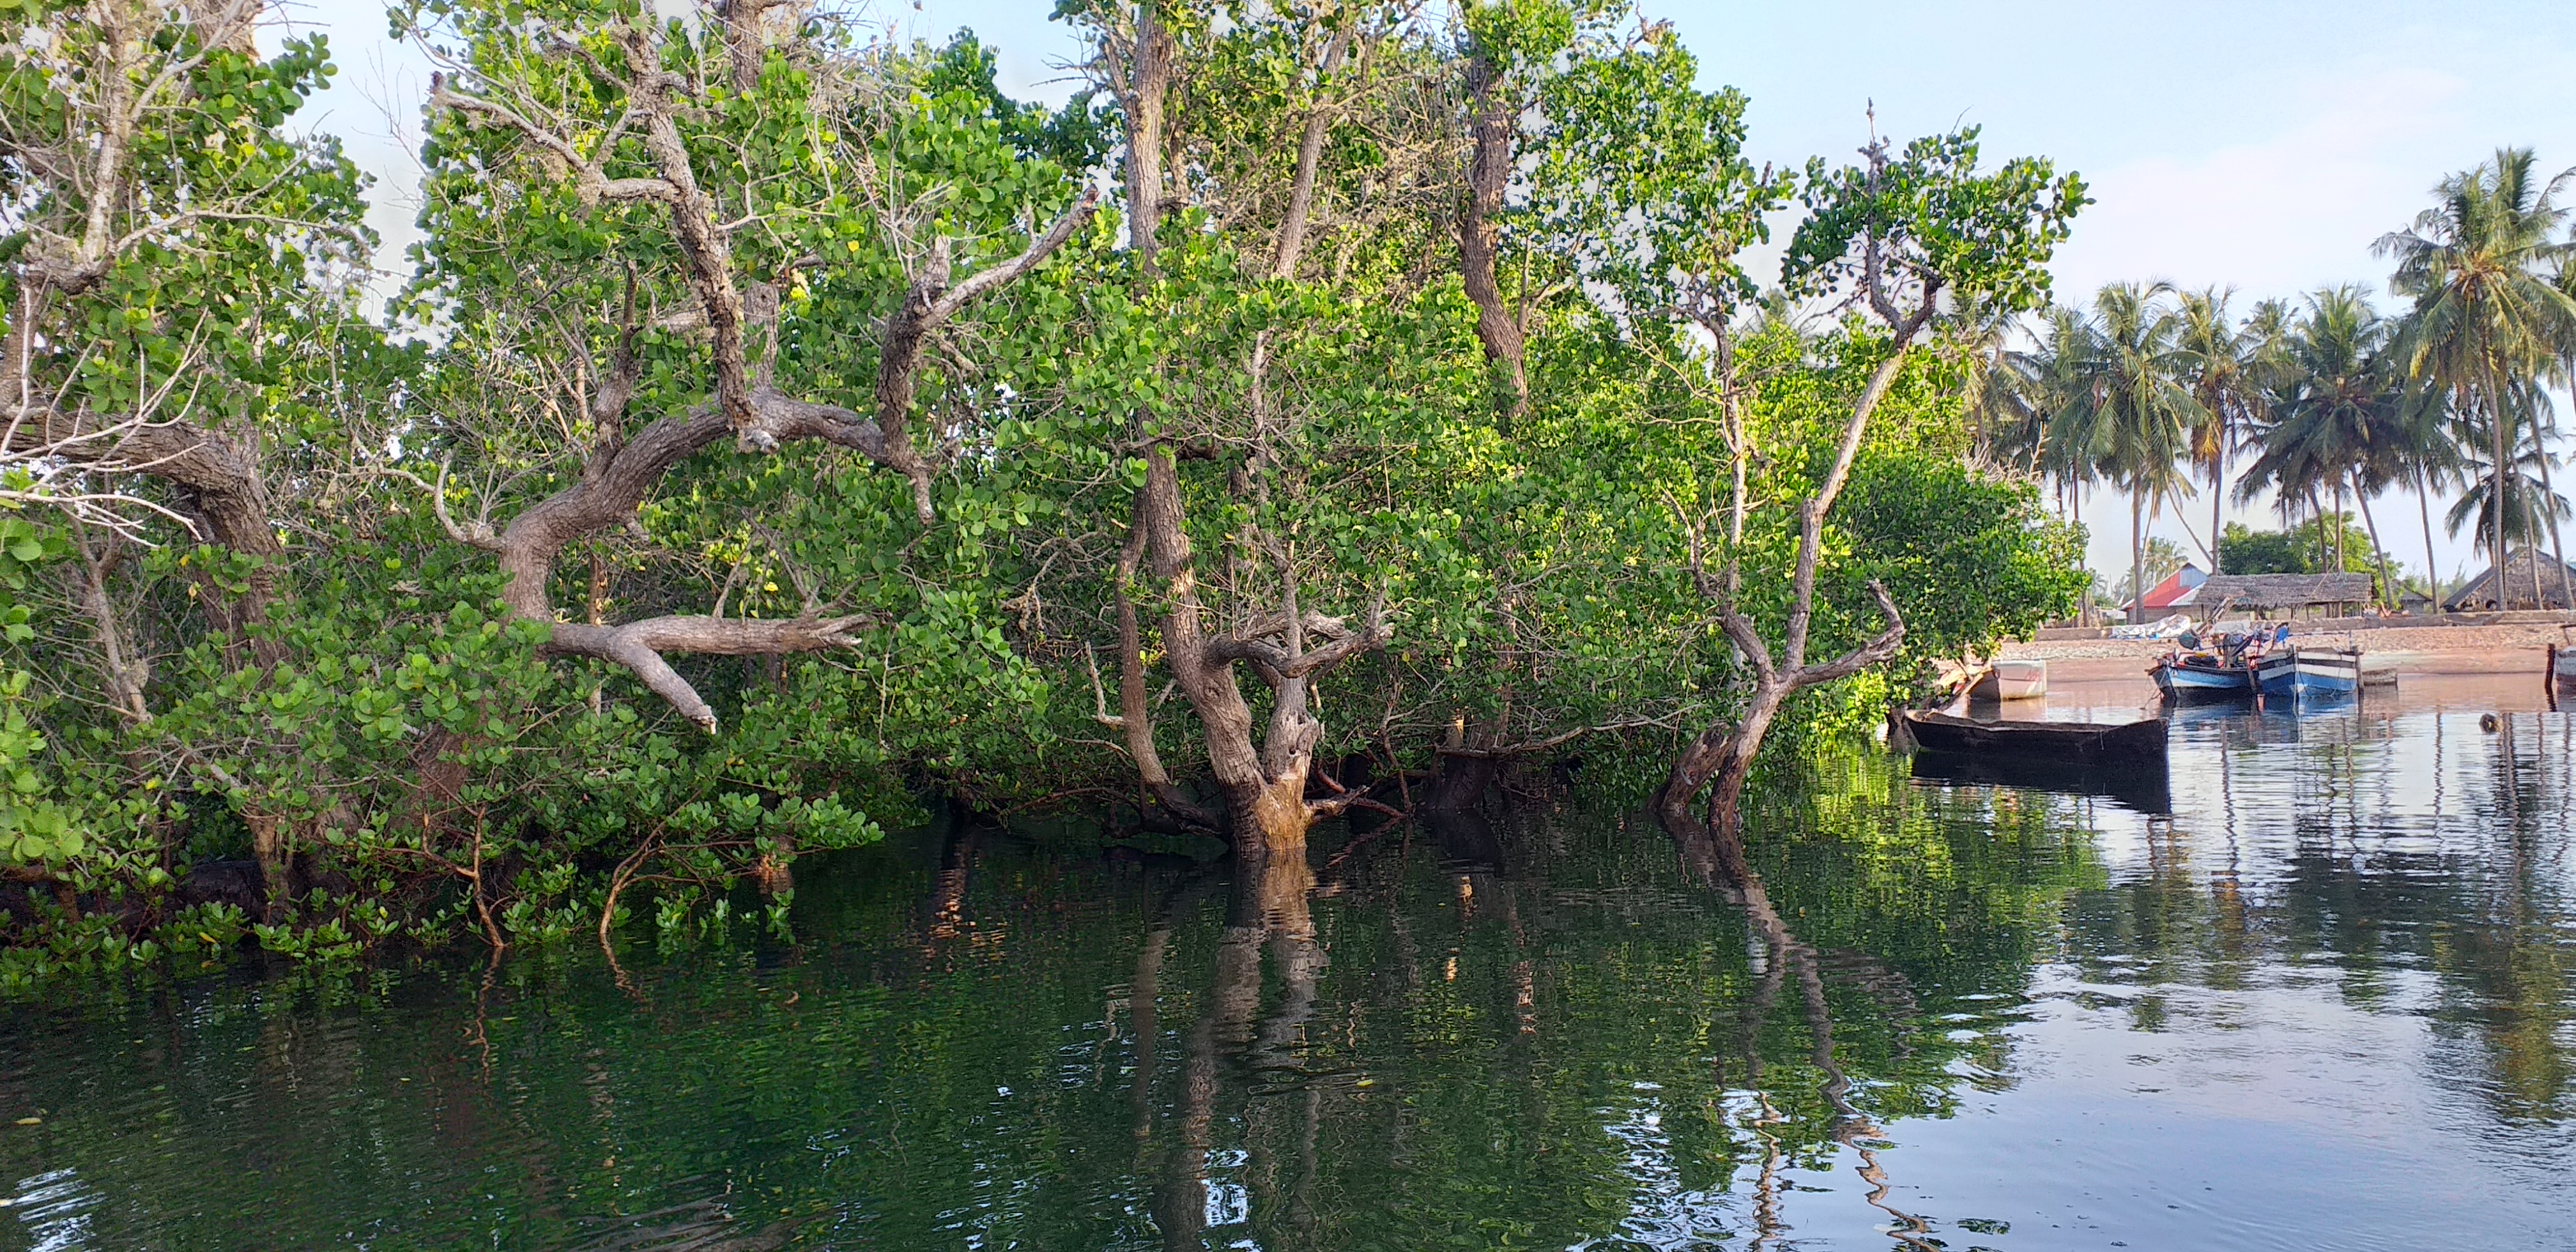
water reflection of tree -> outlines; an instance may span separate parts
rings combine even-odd
[[[1233,1244],[1310,1248],[1571,1243],[1651,1222],[1795,1220],[1775,1203],[1789,1170],[1822,1166],[1845,1140],[1954,1103],[1958,1087],[2000,1069],[2000,1016],[1911,986],[2018,990],[2053,901],[2080,872],[2057,816],[1993,812],[1859,768],[1755,805],[1768,900],[1789,944],[1681,876],[1661,835],[1549,801],[1490,821],[1387,834],[1312,885],[1297,864],[1256,873],[1054,854],[989,830],[894,846],[802,875],[794,942],[629,957],[639,1002],[581,959],[514,960],[485,993],[479,967],[448,988],[424,977],[353,1027],[347,1006],[228,989],[230,1009],[172,1005],[191,1043],[185,1074],[143,1066],[127,1102],[95,1097],[100,1074],[67,1065],[18,1082],[49,1108],[57,1155],[104,1192],[224,1212],[269,1205],[280,1247],[328,1243],[357,1223],[422,1247],[487,1242],[495,1228],[533,1245],[578,1246],[615,1214],[760,1238],[779,1226],[811,1246],[1137,1248]],[[492,1069],[462,1036],[479,992]],[[125,1031],[105,1025],[83,1056],[121,1047]],[[164,1132],[202,1151],[139,1150]]]
[[[2549,718],[2539,714],[2503,713],[2489,770],[2493,795],[2487,820],[2506,850],[2503,875],[2486,878],[2484,898],[2456,944],[2441,945],[2446,967],[2473,992],[2451,1012],[2466,1015],[2483,1041],[2496,1072],[2493,1090],[2507,1116],[2565,1119],[2576,1084],[2568,1049],[2573,975],[2564,924],[2568,911],[2564,882],[2569,835],[2567,796],[2576,785],[2562,742],[2553,758]]]
[[[2576,795],[2570,721],[2564,714],[2504,713],[2491,733],[2472,716],[2444,718],[2366,702],[2337,715],[2296,719],[2260,716],[2266,734],[2222,727],[2211,766],[2221,793],[2197,836],[2224,857],[2201,874],[2174,874],[2151,845],[2150,873],[2080,898],[2073,916],[2073,957],[2088,978],[2143,985],[2243,988],[2256,968],[2333,969],[2342,998],[2365,1011],[2426,1013],[2437,1036],[2471,1046],[2438,1054],[2470,1069],[2446,1076],[2460,1090],[2481,1093],[2503,1118],[2559,1120],[2576,1113],[2576,966],[2569,953],[2571,795]],[[2237,844],[2240,825],[2256,837],[2288,834],[2282,856],[2249,887]]]
[[[1308,904],[1298,874],[1240,872],[1158,1118],[1156,1221],[1166,1246],[1424,1246],[1440,1243],[1553,1243],[1747,1221],[1763,1239],[1783,1233],[1779,1190],[1789,1169],[1820,1169],[1845,1150],[1905,1241],[1928,1228],[1893,1205],[1877,1155],[1887,1121],[1951,1108],[1958,1084],[2001,1068],[1999,1022],[1959,1032],[1961,1003],[1920,1004],[1905,962],[1937,983],[2014,991],[2028,976],[2032,929],[2085,868],[2045,814],[2009,815],[1997,839],[1989,815],[1941,811],[1938,794],[1890,787],[1885,770],[1864,768],[1792,803],[1755,809],[1800,836],[1778,841],[1780,894],[1747,864],[1732,903],[1655,863],[1638,831],[1561,813],[1520,814],[1500,830],[1480,812],[1446,816],[1334,883],[1330,905]],[[1575,845],[1561,852],[1535,847],[1540,832]]]
[[[1853,1101],[1854,1084],[1837,1054],[1833,1012],[1826,995],[1821,954],[1797,935],[1771,899],[1767,883],[1746,857],[1740,818],[1732,808],[1720,808],[1704,823],[1668,813],[1663,818],[1691,881],[1719,892],[1740,908],[1763,953],[1760,981],[1747,1003],[1748,1041],[1758,1037],[1785,975],[1796,979],[1803,1019],[1811,1042],[1809,1061],[1821,1077],[1814,1091],[1827,1107],[1825,1135],[1857,1156],[1856,1174],[1871,1186],[1865,1200],[1893,1220],[1887,1232],[1901,1246],[1931,1250],[1945,1245],[1926,1240],[1931,1228],[1927,1218],[1898,1208],[1888,1198],[1891,1187],[1875,1151],[1880,1130],[1874,1119]],[[1769,1130],[1786,1122],[1761,1082],[1760,1049],[1747,1047],[1746,1073],[1762,1114],[1756,1123],[1765,1155],[1756,1181],[1754,1248],[1781,1237],[1784,1228],[1778,1200],[1780,1143]],[[1870,985],[1894,1011],[1902,1029],[1910,1029],[1916,999],[1900,974],[1876,968]]]
[[[1159,1162],[1155,1216],[1166,1248],[1200,1248],[1211,1213],[1230,1216],[1230,1207],[1212,1196],[1209,1168],[1223,1065],[1243,1081],[1281,1084],[1299,1093],[1289,1131],[1298,1185],[1265,1196],[1264,1224],[1279,1223],[1300,1242],[1313,1234],[1312,1182],[1317,1172],[1317,1124],[1322,1114],[1321,1090],[1304,1083],[1302,1030],[1314,1013],[1317,975],[1325,964],[1311,914],[1312,871],[1301,858],[1238,861],[1205,1006],[1188,1032],[1167,1144]],[[1246,1109],[1247,1142],[1265,1149],[1275,1146],[1279,1118],[1259,1115],[1277,1110],[1278,1102],[1259,1102]],[[1282,987],[1265,1013],[1264,954]],[[1139,1086],[1152,1083],[1149,1057],[1138,1066]]]
[[[500,1222],[529,1244],[577,1246],[617,1213],[674,1225],[726,1218],[727,1239],[786,1228],[813,1245],[1075,1248],[1546,1245],[1716,1221],[1767,1247],[1799,1237],[1782,1194],[1794,1172],[1856,1159],[1915,1118],[1952,1110],[1970,1086],[2008,1083],[2007,1010],[2041,960],[2070,959],[2089,976],[2225,989],[2268,969],[2337,969],[2358,1007],[2428,1012],[2455,1047],[2456,1082],[2511,1118],[2566,1118],[2576,1100],[2566,934],[2572,745],[2566,718],[2512,717],[2510,743],[2465,719],[2441,729],[2440,818],[2372,777],[2396,727],[2365,709],[2345,749],[2242,742],[2216,767],[2227,794],[2149,843],[2150,872],[2107,887],[2091,860],[2081,802],[2000,788],[1915,789],[1871,757],[1817,765],[1754,799],[1736,850],[1693,853],[1707,879],[1732,856],[1757,892],[1733,903],[1683,872],[1663,835],[1561,799],[1383,836],[1307,881],[1300,864],[1257,873],[1049,852],[988,830],[868,852],[850,871],[801,874],[795,942],[632,959],[640,1005],[582,961],[557,957],[413,978],[394,995],[212,984],[165,992],[146,1029],[112,1015],[13,1039],[9,1098],[47,1109],[43,1169],[69,1168],[110,1202],[95,1219],[106,1242],[148,1246],[146,1220],[178,1222],[164,1244],[225,1243],[223,1232],[148,1213],[265,1211],[279,1246],[324,1245],[366,1220],[391,1244],[482,1243]],[[2261,754],[2287,749],[2343,771],[2298,792],[2267,792]]]

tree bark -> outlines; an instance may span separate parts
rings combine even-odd
[[[2550,457],[2539,423],[2534,421],[2534,440],[2540,470],[2542,491],[2541,510],[2549,525],[2553,555],[2557,563],[2562,608],[2576,609],[2576,589],[2571,589],[2570,572],[2567,566],[2560,523],[2556,510],[2557,500],[2550,471]],[[2540,593],[2537,578],[2537,563],[2535,559],[2535,600],[2545,605],[2545,599]]]
[[[765,328],[775,341],[778,298],[775,290],[756,283],[751,301],[738,283],[725,233],[717,224],[713,199],[700,187],[677,118],[690,106],[682,97],[688,81],[661,69],[652,37],[638,26],[618,30],[629,80],[624,84],[630,115],[640,119],[643,143],[657,176],[608,178],[604,167],[615,145],[582,146],[539,125],[509,103],[433,82],[432,102],[515,132],[565,165],[572,188],[582,203],[633,202],[663,204],[703,324],[711,336],[715,402],[740,447],[750,451],[772,451],[782,436],[774,427],[784,402],[770,390],[766,361],[756,369],[747,347],[750,331]],[[923,338],[973,297],[1010,281],[1055,249],[1088,214],[1097,196],[1086,187],[1072,209],[1016,259],[989,268],[952,287],[947,239],[936,239],[923,270],[909,285],[904,302],[888,321],[876,380],[879,434],[871,457],[910,478],[924,525],[929,521],[929,479],[905,428]],[[762,0],[730,0],[747,7]]]
[[[1509,418],[1525,416],[1530,398],[1525,366],[1525,340],[1518,321],[1505,306],[1498,282],[1499,227],[1494,217],[1502,210],[1513,157],[1513,135],[1519,109],[1506,91],[1507,68],[1495,65],[1489,53],[1480,51],[1466,63],[1466,84],[1471,97],[1469,123],[1472,148],[1464,201],[1459,217],[1461,271],[1465,292],[1477,310],[1476,332],[1488,362],[1501,370],[1510,392]]]
[[[1347,55],[1351,35],[1347,25],[1332,35],[1319,67],[1315,88],[1318,97],[1308,112],[1300,138],[1297,160],[1272,266],[1272,278],[1294,279],[1303,250],[1311,216],[1323,145],[1334,111],[1322,97]]]
[[[2334,526],[2333,544],[2334,572],[2341,573],[2348,571],[2345,517],[2341,509],[2346,497],[2347,476],[2338,476],[2335,485],[2335,496],[2337,507],[2333,514]]]
[[[2419,508],[2427,557],[2428,593],[2432,612],[2442,612],[2442,592],[2444,581],[2439,576],[2437,552],[2429,512],[2430,489],[2429,476],[2420,464],[2415,467],[2418,490]]]
[[[1122,103],[1127,114],[1126,186],[1131,242],[1142,271],[1151,274],[1155,266],[1162,209],[1164,113],[1173,70],[1173,48],[1158,11],[1159,0],[1139,0],[1127,86]]]
[[[280,590],[278,581],[285,550],[272,523],[255,449],[232,437],[188,421],[153,422],[131,417],[103,417],[56,409],[48,397],[32,397],[6,431],[6,451],[14,455],[59,457],[107,473],[135,473],[162,480],[176,489],[181,510],[201,539],[250,560],[237,596],[201,567],[199,601],[212,626],[227,635],[234,650],[246,647],[255,664],[271,668],[283,658],[282,646],[266,632]]]
[[[227,654],[238,666],[245,644],[252,663],[272,668],[284,654],[265,631],[276,601],[283,546],[271,524],[253,436],[229,434],[186,420],[152,421],[149,414],[100,416],[43,391],[33,374],[40,340],[59,348],[78,326],[49,335],[43,326],[56,299],[91,292],[120,257],[149,241],[162,244],[200,218],[242,207],[219,188],[198,188],[201,198],[149,210],[166,216],[147,224],[134,171],[146,111],[171,107],[192,69],[214,48],[257,55],[250,39],[263,8],[257,0],[205,0],[166,14],[160,6],[112,0],[88,8],[99,34],[99,62],[83,67],[89,88],[74,94],[70,125],[51,141],[22,135],[42,148],[13,154],[19,164],[54,173],[78,192],[58,197],[60,218],[40,212],[17,224],[16,293],[0,365],[0,404],[7,407],[5,451],[30,458],[59,458],[111,474],[136,473],[173,485],[195,536],[252,560],[237,598],[201,569],[199,601],[214,628],[228,637]],[[168,39],[182,22],[194,28],[195,41]]]
[[[261,920],[270,925],[280,924],[284,920],[287,907],[301,893],[293,871],[294,840],[291,824],[281,817],[254,810],[243,810],[241,815],[251,835],[252,852],[262,877],[263,906]]]
[[[2211,476],[2212,496],[2212,523],[2208,551],[2211,562],[2211,575],[2221,573],[2220,541],[2223,521],[2223,499],[2225,487],[2226,442],[2225,429],[2222,424],[2219,451],[2213,464]]]
[[[2084,571],[2086,578],[2079,602],[2079,625],[2088,628],[2094,625],[2094,620],[2096,573],[2089,568],[2089,549],[2084,558]],[[2071,497],[2071,520],[2082,525],[2082,481],[2070,475],[2068,485]]]
[[[2147,589],[2143,582],[2144,572],[2143,493],[2133,485],[2131,492],[2132,500],[2133,563],[2130,599],[2124,611],[2125,620],[2132,624],[2141,620],[2144,612],[2144,596]]]
[[[1749,441],[1743,417],[1743,394],[1737,371],[1733,339],[1724,318],[1711,318],[1702,325],[1711,335],[1719,379],[1721,415],[1729,453],[1731,482],[1730,486],[1727,571],[1724,592],[1730,602],[1740,592],[1741,566],[1737,554],[1741,552],[1748,512]]]
[[[2371,544],[2383,589],[2383,603],[2393,608],[2399,594],[2398,585],[2391,571],[2386,552],[2380,541],[2366,492],[2356,483],[2353,493],[2365,522],[2366,532]]]
[[[1146,543],[1146,528],[1140,515],[1131,525],[1116,567],[1113,595],[1119,633],[1120,712],[1115,718],[1144,791],[1139,805],[1149,826],[1159,818],[1180,828],[1217,833],[1222,830],[1218,817],[1190,798],[1175,782],[1159,757],[1143,659],[1141,629],[1133,593]]]
[[[448,515],[444,481],[429,486],[432,509],[452,538],[495,552],[506,579],[504,601],[516,616],[548,626],[550,652],[599,658],[624,666],[693,723],[712,731],[716,713],[664,659],[670,654],[767,655],[825,650],[853,643],[853,631],[874,621],[869,615],[752,619],[686,615],[659,617],[612,627],[560,622],[551,603],[551,566],[567,544],[625,522],[669,470],[730,434],[768,448],[807,438],[849,448],[911,479],[917,508],[928,512],[928,473],[911,451],[900,414],[909,404],[923,341],[965,305],[1028,272],[1064,243],[1091,210],[1095,197],[1087,189],[1073,207],[1017,256],[951,285],[944,245],[908,290],[903,306],[888,322],[888,347],[880,354],[876,417],[788,397],[764,383],[747,395],[748,425],[733,419],[720,403],[658,421],[625,440],[616,418],[634,387],[635,362],[626,352],[593,399],[593,415],[602,434],[574,485],[523,510],[496,536],[481,522],[462,527]]]
[[[1733,821],[1752,765],[1782,702],[1802,688],[1839,680],[1895,656],[1906,633],[1902,616],[1884,586],[1874,580],[1868,585],[1887,627],[1876,637],[1831,663],[1806,664],[1824,520],[1847,483],[1870,418],[1896,378],[1916,338],[1937,310],[1937,286],[1927,284],[1919,307],[1900,314],[1883,287],[1878,238],[1874,234],[1865,241],[1864,280],[1871,307],[1885,318],[1892,332],[1892,347],[1855,401],[1832,464],[1816,492],[1801,508],[1799,541],[1781,653],[1777,662],[1753,621],[1730,600],[1722,605],[1718,622],[1753,674],[1754,686],[1743,718],[1731,727],[1721,723],[1708,727],[1679,754],[1654,802],[1663,816],[1687,815],[1690,802],[1704,786],[1716,786],[1710,809],[1724,821]],[[1694,581],[1707,595],[1719,585],[1694,568]]]
[[[1307,829],[1320,811],[1338,811],[1308,803],[1304,795],[1321,726],[1307,711],[1306,688],[1312,677],[1348,655],[1383,644],[1382,624],[1373,612],[1370,628],[1311,654],[1303,651],[1304,625],[1291,588],[1285,622],[1286,651],[1247,638],[1213,639],[1206,635],[1172,445],[1163,438],[1145,440],[1147,477],[1136,503],[1135,532],[1166,601],[1162,638],[1167,665],[1196,716],[1225,811],[1225,829],[1240,860],[1303,859]],[[1151,0],[1139,7],[1136,33],[1121,100],[1128,111],[1128,189],[1131,236],[1143,273],[1152,274],[1161,209],[1164,102],[1172,74],[1170,41]],[[1134,608],[1122,592],[1121,720],[1148,790],[1176,814],[1207,816],[1172,785],[1152,747],[1139,648],[1128,647],[1128,621]],[[1257,662],[1274,689],[1274,711],[1262,743],[1254,744],[1252,711],[1241,690],[1234,665],[1243,659]],[[1311,162],[1301,144],[1298,196],[1308,213],[1323,120],[1320,111],[1308,119],[1308,132],[1317,134]],[[1293,269],[1295,252],[1286,249],[1273,265]]]
[[[1472,811],[1499,775],[1503,757],[1490,753],[1466,754],[1460,751],[1441,750],[1434,755],[1436,762],[1431,780],[1422,793],[1422,804],[1427,813],[1451,815]],[[1453,748],[1465,748],[1463,737],[1453,733]]]
[[[76,599],[90,620],[99,646],[101,678],[111,705],[137,726],[153,720],[144,696],[150,664],[133,653],[123,622],[110,594],[108,580],[119,553],[112,547],[101,546],[118,542],[112,534],[95,540],[89,529],[76,519],[70,524],[79,565],[74,572]]]
[[[2491,427],[2492,461],[2491,503],[2493,522],[2490,545],[2499,609],[2510,608],[2507,586],[2507,556],[2509,549],[2506,527],[2506,500],[2510,479],[2510,468],[2507,458],[2507,425],[2510,421],[2510,410],[2499,390],[2493,350],[2482,329],[2481,336],[2481,361],[2485,367]]]
[[[677,94],[687,84],[662,71],[653,45],[642,30],[629,27],[621,32],[631,75],[628,98],[645,112],[644,144],[664,185],[658,198],[667,203],[673,231],[712,339],[717,401],[733,430],[749,447],[758,446],[745,332],[745,305],[734,275],[728,240],[716,223],[714,201],[699,185],[675,116],[683,106]]]
[[[724,23],[732,90],[738,96],[746,96],[756,90],[764,63],[767,46],[764,18],[766,10],[784,0],[722,0],[717,13]]]
[[[266,6],[258,0],[193,0],[181,6],[204,46],[223,48],[255,59],[258,55],[256,41],[257,21]]]
[[[2308,518],[2316,521],[2316,564],[2332,572],[2343,572],[2337,568],[2341,564],[2326,540],[2326,505],[2316,499],[2316,483],[2308,484]]]
[[[1147,474],[1138,509],[1155,578],[1162,584],[1167,607],[1162,634],[1167,662],[1198,719],[1214,778],[1225,801],[1228,828],[1239,860],[1303,859],[1307,831],[1318,814],[1338,812],[1345,802],[1310,803],[1304,797],[1322,724],[1308,712],[1307,692],[1310,681],[1346,659],[1383,646],[1389,640],[1381,605],[1372,606],[1366,626],[1312,650],[1303,647],[1309,623],[1300,615],[1291,581],[1279,629],[1286,646],[1275,646],[1256,636],[1210,637],[1205,633],[1173,449],[1158,439],[1146,447]],[[1253,741],[1253,711],[1241,692],[1235,666],[1244,661],[1254,662],[1273,689],[1273,712],[1261,743]]]
[[[1213,659],[1202,626],[1203,611],[1196,589],[1193,557],[1179,495],[1174,455],[1168,443],[1157,441],[1147,448],[1147,478],[1138,508],[1151,553],[1153,574],[1162,584],[1168,604],[1163,632],[1166,659],[1200,723],[1212,772],[1225,801],[1230,834],[1239,857],[1258,859],[1272,852],[1303,854],[1305,836],[1312,819],[1303,800],[1313,738],[1278,745],[1281,769],[1268,770],[1252,739],[1253,714],[1240,689],[1233,664]]]

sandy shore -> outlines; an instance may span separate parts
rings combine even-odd
[[[2529,674],[2536,683],[2545,665],[2546,647],[2567,637],[2554,625],[2400,627],[2296,634],[2296,639],[2359,647],[2369,668],[2409,673],[2477,675]],[[2049,660],[2052,681],[2091,681],[2138,676],[2172,645],[2163,641],[2084,639],[2007,644],[2000,652],[2002,657]]]

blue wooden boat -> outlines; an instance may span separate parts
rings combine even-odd
[[[2251,668],[2241,662],[2226,660],[2207,653],[2188,653],[2164,658],[2150,671],[2159,689],[2167,698],[2179,701],[2251,699],[2256,691]]]
[[[2346,648],[2291,647],[2278,648],[2254,662],[2254,681],[2264,696],[2306,699],[2351,695],[2359,690],[2361,679],[2360,655],[2357,650]]]

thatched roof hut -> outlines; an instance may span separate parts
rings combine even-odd
[[[2211,609],[2232,599],[2237,608],[2268,611],[2326,605],[2361,605],[2374,601],[2373,577],[2366,573],[2211,575],[2197,591],[2196,603]]]
[[[2571,609],[2567,590],[2576,584],[2576,566],[2566,566],[2537,549],[2525,548],[2508,554],[2500,592],[2495,570],[2490,567],[2444,603],[2448,611],[2485,611],[2534,608]],[[2535,578],[2538,585],[2538,598],[2534,597]],[[2568,579],[2562,584],[2562,571]]]

